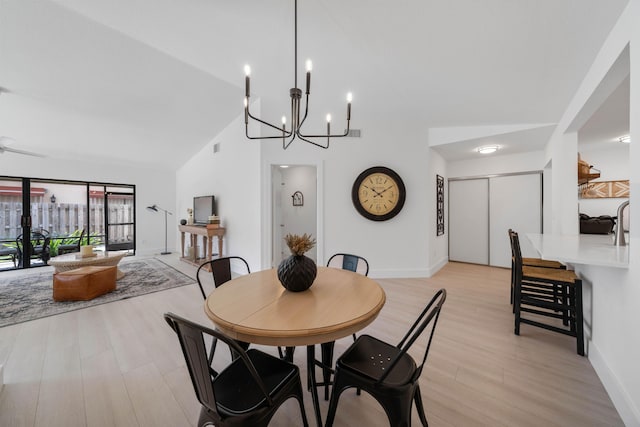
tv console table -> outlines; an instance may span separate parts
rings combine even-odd
[[[199,265],[204,262],[212,259],[212,246],[213,236],[216,236],[218,241],[218,256],[222,256],[223,252],[223,237],[225,233],[225,228],[211,225],[179,225],[179,230],[181,233],[181,260],[195,265]],[[190,258],[189,254],[185,254],[185,233],[189,233],[191,246],[194,250],[193,254]],[[198,236],[202,236],[204,252],[204,258],[197,258],[198,255],[196,251]]]

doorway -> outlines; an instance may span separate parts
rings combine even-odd
[[[271,236],[272,248],[271,267],[277,267],[282,260],[288,257],[290,253],[284,241],[284,237],[288,234],[311,234],[318,242],[318,171],[316,165],[271,165],[272,201],[272,213]],[[318,244],[304,255],[318,262]]]

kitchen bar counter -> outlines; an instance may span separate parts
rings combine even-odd
[[[564,263],[602,266],[618,268],[628,268],[629,260],[629,246],[614,246],[614,235],[596,235],[588,234],[566,235],[526,233],[527,237],[543,259],[560,261]],[[627,233],[627,242],[629,241]]]

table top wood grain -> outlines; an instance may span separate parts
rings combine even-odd
[[[258,344],[284,346],[299,346],[317,344],[336,340],[356,332],[373,322],[387,300],[384,291],[378,283],[368,277],[349,271],[325,267],[318,267],[318,274],[313,284],[308,290],[301,292],[291,292],[285,289],[278,280],[275,269],[265,270],[236,278],[215,289],[208,297],[205,303],[205,312],[220,330],[234,339]]]

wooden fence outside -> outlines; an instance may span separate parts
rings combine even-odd
[[[48,231],[51,237],[67,236],[78,230],[84,229],[86,223],[90,221],[90,228],[89,232],[91,236],[105,236],[105,220],[104,204],[101,200],[90,204],[88,213],[85,204],[76,204],[37,202],[31,203],[32,230],[42,229]],[[23,213],[21,202],[0,202],[0,240],[13,240],[23,232],[20,224],[20,220]],[[134,223],[133,206],[132,200],[123,200],[122,203],[110,204],[109,219],[111,223]],[[133,240],[133,225],[112,226],[109,232],[111,242],[125,242]]]

